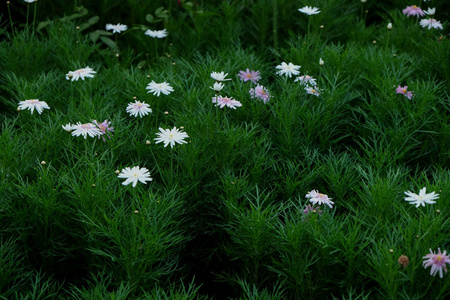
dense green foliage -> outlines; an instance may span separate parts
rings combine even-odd
[[[443,23],[443,30],[421,28],[418,18],[403,16],[402,11],[411,1],[291,1],[287,0],[201,1],[41,1],[30,4],[17,0],[8,5],[9,15],[2,15],[0,50],[0,293],[2,299],[418,299],[443,299],[450,296],[450,274],[433,276],[422,266],[423,256],[438,249],[450,251],[450,63],[449,11],[444,1],[432,0],[421,7],[436,7],[436,18]],[[60,127],[68,123],[110,120],[115,132],[108,140],[72,136]],[[317,78],[321,96],[309,95],[295,79],[277,75],[275,67],[283,61],[301,65],[300,72]],[[243,103],[235,110],[213,106],[212,71],[229,73],[223,92]],[[243,83],[235,74],[247,68],[261,71],[261,82],[273,96],[267,104],[249,97],[250,82]],[[153,142],[159,127],[167,128],[182,127],[189,136],[188,143],[170,148]],[[133,166],[149,168],[153,182],[124,186],[114,171]],[[334,208],[322,207],[323,214],[304,214],[307,193],[314,189],[332,197]],[[404,200],[406,191],[418,192],[423,187],[440,195],[435,204],[417,208]],[[46,101],[50,108],[41,114],[17,110],[18,102],[28,99]],[[135,98],[151,105],[152,113],[142,118],[131,117],[125,109]],[[149,81],[169,82],[175,92],[158,97],[146,92]],[[88,66],[96,71],[95,77],[71,82],[65,79],[67,72]],[[157,40],[143,34],[146,29],[168,29],[169,37]],[[104,30],[107,23],[128,24],[128,30],[118,35]],[[321,8],[321,14],[309,16],[297,11],[306,4]],[[395,91],[400,84],[415,92],[411,100]],[[396,260],[402,255],[409,256],[409,265],[403,269]],[[385,28],[391,21],[393,30]]]

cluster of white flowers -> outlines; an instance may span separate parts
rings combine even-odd
[[[225,77],[229,74],[222,71],[223,72],[215,72],[213,71],[210,75],[212,79],[216,80],[215,81],[214,85],[211,87],[210,85],[210,89],[214,90],[216,94],[212,99],[212,103],[217,104],[214,106],[219,106],[220,108],[227,107],[231,108],[232,109],[236,109],[236,107],[240,107],[243,105],[239,101],[227,96],[223,97],[224,96],[219,95],[219,93],[224,87],[224,83],[222,82],[232,80],[228,78]]]
[[[305,91],[309,94],[313,95],[318,96],[323,92],[317,87],[316,79],[308,75],[303,75],[295,78],[294,82],[298,82],[304,86]],[[279,75],[284,75],[290,78],[294,75],[299,75],[301,66],[295,65],[292,62],[288,63],[282,62],[280,65],[276,66],[278,76]],[[321,67],[324,63],[321,57],[319,60],[319,64]]]

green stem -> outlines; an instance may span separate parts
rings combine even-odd
[[[33,2],[35,3],[34,5],[34,9],[33,24],[33,32],[35,29],[35,23],[36,17],[37,5],[37,1]]]
[[[27,9],[26,22],[26,26],[28,30],[28,26],[29,12],[29,5],[27,5]]]
[[[309,39],[310,31],[310,18],[308,18],[308,24],[307,35],[307,39]]]
[[[155,42],[155,51],[157,62],[159,58],[159,57],[157,45],[157,38],[156,37],[154,38]]]
[[[9,5],[11,4],[9,3],[7,3],[8,13],[9,13],[10,23],[12,31],[13,32],[14,32],[13,21],[12,23],[12,18]]]

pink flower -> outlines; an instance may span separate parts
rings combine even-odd
[[[407,6],[406,9],[403,10],[403,15],[404,13],[407,17],[411,16],[415,16],[419,17],[420,16],[424,16],[425,14],[421,8],[415,5],[411,5],[413,6]]]
[[[110,127],[111,122],[106,120],[104,122],[100,123],[95,120],[92,122],[97,126],[101,133],[102,134],[97,137],[99,137],[99,139],[101,135],[104,142],[106,141],[104,137],[104,135],[111,139],[111,134],[109,133],[114,131],[114,129],[112,126]]]
[[[236,107],[240,107],[243,105],[238,101],[231,98],[233,97],[223,97],[219,95],[220,96],[214,97],[212,97],[212,103],[216,103],[216,106],[220,106],[220,108],[223,108],[225,106],[230,107],[228,108],[236,109]]]
[[[438,271],[439,271],[440,278],[443,278],[443,274],[442,270],[444,270],[447,274],[447,270],[446,263],[450,265],[450,257],[446,255],[446,251],[445,250],[442,254],[440,248],[438,248],[438,253],[436,254],[430,250],[430,253],[423,257],[423,259],[428,259],[423,262],[424,269],[430,266],[431,266],[430,275],[435,276]]]
[[[238,73],[239,78],[245,82],[249,81],[250,80],[254,83],[256,84],[261,78],[260,76],[260,72],[251,70],[251,72],[247,67],[246,71],[239,71],[239,75]]]
[[[264,87],[264,86],[258,84],[257,87],[250,89],[249,93],[250,93],[251,98],[257,98],[261,99],[264,103],[265,104],[269,101],[272,96],[269,93]]]
[[[325,204],[329,207],[332,208],[332,205],[335,203],[330,200],[333,198],[329,198],[326,194],[319,193],[318,191],[314,190],[310,191],[305,197],[310,199],[309,201],[313,203],[313,205],[319,204],[317,205]]]
[[[411,91],[407,91],[408,86],[401,87],[400,84],[396,89],[396,93],[402,94],[410,100],[411,100],[413,96],[413,92]]]

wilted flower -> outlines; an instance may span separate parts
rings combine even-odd
[[[293,76],[291,75],[297,75],[301,72],[297,71],[302,67],[291,63],[287,64],[284,62],[283,62],[279,65],[275,67],[280,70],[276,73],[280,75],[285,75],[290,78]]]
[[[241,102],[238,101],[234,99],[231,98],[233,97],[223,97],[219,95],[215,97],[212,97],[212,103],[216,103],[215,107],[216,106],[220,106],[220,108],[222,108],[226,106],[233,109],[236,109],[236,107],[240,107],[242,106]]]
[[[164,142],[164,147],[167,147],[170,143],[171,149],[176,143],[180,144],[184,144],[187,143],[184,139],[189,137],[186,133],[180,130],[175,127],[171,130],[167,129],[160,128],[159,127],[160,132],[156,134],[158,137],[154,139],[156,142],[156,144],[163,142]]]
[[[413,92],[411,91],[407,91],[408,86],[401,87],[400,84],[396,89],[396,93],[402,94],[406,97],[411,100],[413,96]]]
[[[309,201],[313,203],[313,205],[319,204],[317,205],[325,204],[329,207],[332,208],[332,205],[335,203],[330,200],[333,198],[329,198],[326,194],[319,193],[318,191],[314,190],[313,190],[309,192],[308,193],[305,197],[310,199]]]
[[[319,8],[315,7],[306,6],[300,9],[298,9],[299,11],[308,15],[312,15],[320,13]]]
[[[407,265],[408,267],[409,262],[409,258],[405,255],[401,255],[398,259],[398,264],[402,266],[406,269]]]
[[[258,84],[254,89],[252,87],[249,92],[252,99],[253,98],[257,98],[261,99],[264,103],[265,104],[269,101],[272,96],[270,94],[264,87],[264,86]]]
[[[226,74],[223,72],[212,72],[210,76],[212,76],[210,77],[218,82],[230,80],[232,79],[225,79],[225,78],[228,74],[227,72]]]
[[[166,29],[160,30],[153,30],[147,29],[144,34],[154,38],[163,38],[167,36],[168,34],[167,30]]]
[[[69,71],[69,73],[65,75],[67,80],[76,81],[77,81],[80,77],[83,81],[85,77],[89,78],[93,78],[95,73],[96,73],[92,68],[88,67],[80,69],[73,71]]]
[[[121,184],[126,185],[133,183],[134,188],[139,180],[142,183],[146,184],[146,181],[152,181],[152,178],[150,178],[150,174],[148,169],[146,168],[139,168],[139,166],[136,166],[132,168],[127,167],[121,171],[121,173],[117,176],[120,178],[126,178],[126,180]]]
[[[433,204],[437,202],[433,201],[439,198],[439,194],[435,194],[435,192],[430,193],[426,194],[426,187],[425,187],[420,190],[419,195],[416,194],[409,191],[403,193],[410,197],[407,197],[403,199],[408,202],[409,200],[410,204],[415,204],[417,208],[421,205],[425,207],[425,203],[429,204]]]
[[[42,101],[40,101],[37,99],[29,99],[31,100],[20,101],[19,103],[18,110],[29,109],[31,112],[32,115],[35,108],[40,115],[43,111],[43,109],[50,109],[46,102]]]
[[[239,71],[239,75],[238,73],[239,78],[245,82],[249,81],[249,80],[256,84],[261,78],[260,76],[260,72],[251,70],[251,72],[247,67],[246,71]]]
[[[122,31],[126,31],[128,29],[127,26],[119,23],[120,24],[115,25],[111,24],[106,24],[106,30],[112,30],[112,33],[121,33]]]
[[[303,211],[304,214],[307,215],[310,213],[316,213],[320,215],[322,214],[322,210],[320,210],[320,206],[313,207],[315,206],[308,204]]]
[[[153,81],[145,88],[149,90],[148,93],[153,93],[153,95],[160,96],[160,92],[161,93],[168,95],[175,90],[166,82],[160,83],[156,83]]]
[[[424,16],[425,14],[421,8],[415,5],[411,5],[413,6],[407,6],[403,11],[403,15],[404,13],[407,17],[411,16],[415,16],[419,17],[420,16]]]
[[[423,263],[424,268],[431,266],[430,275],[435,276],[438,271],[439,271],[440,278],[443,278],[443,274],[442,270],[444,270],[447,274],[447,269],[446,264],[450,264],[450,257],[447,255],[445,250],[442,254],[440,248],[438,248],[438,252],[436,255],[430,248],[430,253],[423,257],[423,259],[426,259]]]
[[[439,29],[443,29],[441,22],[431,18],[428,19],[422,19],[419,24],[423,27],[428,27],[429,31],[432,28]]]
[[[130,115],[131,116],[137,117],[138,113],[141,118],[145,115],[152,112],[152,110],[149,105],[144,102],[136,101],[134,102],[136,103],[129,103],[126,110]]]

